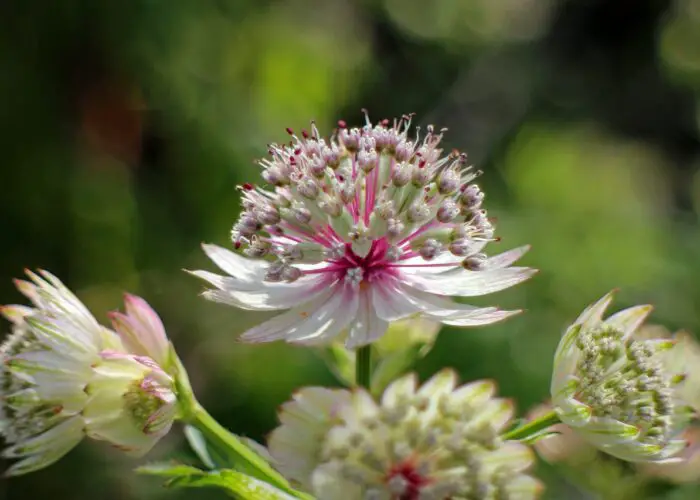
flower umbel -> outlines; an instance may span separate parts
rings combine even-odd
[[[391,125],[388,120],[349,130],[342,121],[339,130],[327,141],[312,124],[311,133],[293,134],[290,145],[270,145],[270,158],[261,161],[266,188],[246,183],[242,188],[244,209],[232,232],[233,245],[251,259],[212,245],[204,245],[205,252],[230,278],[203,271],[193,272],[217,288],[204,293],[207,298],[241,308],[255,310],[291,310],[244,333],[242,339],[253,342],[279,340],[310,344],[327,343],[348,328],[347,346],[353,348],[373,342],[385,332],[389,322],[420,314],[449,325],[474,326],[497,322],[517,313],[491,307],[479,308],[454,302],[444,296],[477,296],[499,291],[526,280],[535,271],[521,267],[509,267],[528,250],[526,246],[488,258],[481,250],[495,238],[493,226],[482,206],[484,194],[473,182],[477,175],[467,164],[466,155],[456,152],[443,156],[439,146],[444,133],[429,126],[423,136],[408,137],[411,117],[405,116]]]
[[[301,390],[293,401],[283,406],[280,416],[281,424],[269,438],[269,450],[281,471],[325,500],[344,499],[402,500],[474,498],[535,499],[541,488],[539,482],[523,472],[534,461],[530,449],[521,443],[501,441],[499,434],[509,423],[513,410],[510,402],[492,397],[496,387],[489,381],[478,381],[456,388],[456,377],[453,371],[443,370],[418,389],[415,375],[404,376],[388,387],[379,403],[375,402],[367,392],[361,389],[355,391],[309,388]]]
[[[146,453],[169,429],[175,414],[175,398],[172,388],[173,381],[152,358],[133,354],[127,351],[116,333],[100,325],[85,307],[55,276],[41,270],[42,277],[28,271],[31,282],[18,280],[17,286],[31,301],[34,307],[6,306],[0,310],[12,323],[12,333],[0,348],[0,432],[8,445],[2,456],[18,460],[5,475],[19,475],[45,467],[58,460],[80,442],[84,436],[106,440],[118,448],[138,454]]]
[[[684,377],[664,364],[664,355],[675,346],[671,339],[639,340],[633,335],[651,310],[651,306],[637,306],[618,312],[603,321],[602,316],[613,296],[609,294],[585,310],[564,335],[557,350],[551,390],[553,405],[560,418],[587,440],[605,452],[624,460],[640,462],[662,461],[673,457],[685,448],[687,442],[677,437],[688,422],[689,409],[680,398],[678,387]]]

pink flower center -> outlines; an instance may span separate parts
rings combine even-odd
[[[396,500],[418,500],[422,488],[431,482],[430,478],[425,477],[417,471],[414,463],[410,461],[406,461],[393,466],[387,475],[387,483],[399,480],[403,486],[403,493],[396,497]]]

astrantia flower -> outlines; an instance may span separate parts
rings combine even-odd
[[[423,137],[409,137],[410,116],[389,124],[388,120],[349,130],[342,121],[338,132],[328,140],[323,139],[314,125],[311,134],[294,135],[289,145],[270,145],[270,158],[260,161],[265,187],[246,184],[242,187],[244,209],[231,234],[235,246],[250,258],[246,258],[213,245],[204,245],[205,252],[230,278],[203,271],[193,272],[217,288],[204,293],[207,298],[249,310],[291,310],[245,333],[242,338],[253,343],[280,339],[300,343],[326,343],[348,328],[347,346],[352,348],[370,343],[385,332],[389,322],[419,314],[449,325],[465,326],[486,325],[508,317],[517,311],[503,311],[493,307],[479,308],[454,302],[444,296],[478,296],[502,290],[528,279],[534,270],[510,266],[527,250],[526,246],[489,258],[481,251],[494,237],[494,229],[482,206],[484,194],[473,181],[477,175],[466,163],[466,155],[455,152],[442,157],[442,134],[429,125]]]
[[[270,435],[269,450],[281,472],[323,500],[391,500],[524,499],[536,498],[541,488],[540,483],[523,472],[534,461],[530,449],[519,443],[502,441],[498,435],[509,423],[513,410],[509,401],[494,398],[494,384],[487,381],[479,381],[456,388],[456,377],[452,371],[444,370],[418,389],[414,375],[404,376],[388,387],[379,403],[375,402],[367,392],[361,389],[355,391],[309,388],[298,391],[293,401],[284,405],[280,414],[281,426]]]
[[[584,438],[605,452],[624,460],[640,462],[665,460],[675,456],[686,447],[686,441],[677,437],[688,421],[689,413],[677,387],[684,375],[670,368],[663,362],[665,354],[674,347],[674,342],[668,339],[638,340],[633,335],[650,311],[651,306],[637,306],[618,312],[604,321],[601,317],[612,299],[612,294],[608,294],[586,310],[565,333],[557,349],[551,389],[554,407],[563,422],[570,426]]]
[[[43,468],[58,460],[80,442],[85,435],[108,442],[121,449],[138,454],[146,453],[169,429],[175,414],[175,398],[172,388],[173,380],[151,357],[127,351],[118,334],[100,325],[85,307],[57,278],[46,272],[41,273],[44,279],[28,271],[32,282],[17,281],[18,288],[32,301],[34,307],[6,306],[1,311],[12,323],[12,333],[0,348],[0,432],[8,445],[2,454],[5,458],[19,459],[5,474],[17,475]],[[129,298],[126,319],[136,314],[134,298]],[[145,303],[138,303],[138,311],[145,315],[154,314]]]

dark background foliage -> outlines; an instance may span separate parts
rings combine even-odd
[[[118,308],[123,289],[142,295],[159,311],[190,372],[200,398],[215,416],[236,432],[260,439],[275,425],[275,409],[298,385],[335,383],[314,352],[279,344],[252,348],[235,342],[238,334],[264,317],[208,303],[197,297],[202,285],[180,269],[211,267],[197,246],[204,240],[225,244],[238,210],[237,184],[258,178],[253,159],[264,155],[267,142],[285,140],[284,127],[304,128],[312,118],[327,132],[340,119],[361,124],[363,106],[376,119],[417,112],[417,123],[449,127],[445,146],[467,150],[471,161],[485,172],[481,179],[490,212],[497,217],[502,250],[530,242],[534,247],[524,262],[542,270],[533,281],[488,299],[504,306],[527,308],[527,313],[501,325],[470,331],[444,330],[433,352],[417,368],[423,377],[448,364],[467,378],[496,378],[504,395],[515,398],[522,412],[547,397],[551,357],[562,329],[581,309],[613,287],[621,287],[617,307],[648,302],[656,304],[655,322],[699,332],[700,278],[698,221],[700,150],[698,119],[700,91],[700,0],[361,0],[215,0],[183,1],[5,0],[0,5],[0,228],[0,303],[21,300],[10,280],[27,268],[43,267],[59,275],[96,313]],[[133,499],[186,496],[164,491],[155,480],[130,474],[134,462],[99,444],[89,442],[49,469],[1,484],[0,498]],[[589,498],[544,465],[539,469],[550,485],[547,498]],[[188,455],[179,433],[174,431],[148,458]],[[671,491],[668,498],[697,498],[698,488],[688,485]]]

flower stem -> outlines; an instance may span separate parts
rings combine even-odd
[[[371,345],[366,345],[358,349],[356,353],[356,384],[358,387],[369,388],[371,380]]]
[[[275,470],[260,456],[240,441],[238,437],[231,433],[217,422],[202,406],[195,402],[190,409],[187,421],[201,431],[206,440],[242,472],[262,480],[282,490],[296,498],[307,500],[313,499],[309,495],[293,490],[287,480]]]
[[[314,500],[312,496],[305,493],[294,490],[286,479],[278,472],[263,458],[247,446],[235,435],[230,432],[217,422],[199,403],[196,399],[184,366],[171,345],[169,355],[169,361],[171,365],[171,372],[174,377],[179,406],[179,420],[196,428],[201,432],[206,440],[221,456],[225,458],[230,466],[234,466],[238,470],[268,483],[296,498],[303,500]]]
[[[562,422],[556,412],[552,411],[539,418],[526,423],[508,432],[501,436],[503,440],[519,440],[527,438],[536,434],[543,430],[544,430],[553,425]]]

